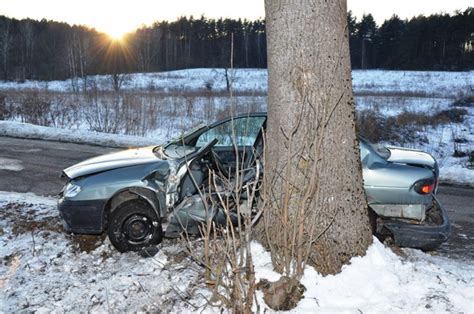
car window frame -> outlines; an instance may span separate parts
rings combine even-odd
[[[231,119],[227,119],[221,123],[211,126],[206,130],[197,136],[194,145],[195,147],[200,148],[199,141],[203,135],[227,124],[231,124],[238,125],[238,123],[244,123],[241,125],[246,125],[251,126],[253,122],[242,122],[244,119],[248,121],[250,119],[261,119],[259,128],[255,130],[249,130],[248,132],[253,134],[245,134],[245,136],[252,139],[251,143],[243,141],[236,141],[230,133],[229,135],[230,143],[224,143],[220,144],[219,141],[215,146],[216,148],[223,147],[231,147],[235,146],[240,147],[247,147],[254,146],[258,138],[262,128],[264,127],[266,120],[266,116],[239,116]],[[210,133],[209,138],[217,138],[217,134]],[[240,137],[240,134],[236,136]],[[203,143],[208,142],[204,141]],[[231,128],[231,126],[228,127]]]
[[[198,129],[194,132],[189,134],[185,133],[187,135],[177,138],[179,139],[169,142],[164,147],[165,151],[167,147],[174,144],[177,145],[184,145],[196,147],[196,143],[201,134],[202,134],[215,127],[216,127],[233,119],[236,119],[252,117],[260,117],[264,118],[262,125],[263,129],[265,127],[267,119],[267,114],[263,112],[257,112],[253,113],[249,113],[228,117],[224,119],[215,122],[206,126],[202,127]]]

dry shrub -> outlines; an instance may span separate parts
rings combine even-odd
[[[155,130],[158,126],[158,118],[162,113],[161,99],[156,97],[151,94],[141,93],[88,93],[86,97],[85,105],[82,110],[84,118],[88,125],[90,130],[100,132],[144,136],[150,131]]]
[[[9,107],[7,106],[6,95],[4,94],[0,94],[0,120],[4,120],[9,119],[11,115],[11,111]]]
[[[402,126],[412,124],[416,124],[422,126],[435,126],[443,124],[454,123],[460,123],[464,122],[465,117],[467,114],[467,110],[460,108],[450,108],[452,109],[443,110],[431,115],[427,115],[423,113],[417,113],[406,111],[403,112],[394,118],[396,123]]]
[[[452,106],[457,107],[474,107],[474,96],[468,96],[466,97],[460,98],[453,102]]]
[[[467,165],[470,169],[474,168],[474,151],[470,151],[469,154],[468,161],[468,165]]]
[[[415,97],[419,98],[432,97],[432,93],[421,91],[380,91],[376,89],[374,84],[365,84],[364,86],[365,90],[359,91],[355,90],[354,95],[360,97],[364,96],[389,97],[399,97],[403,99],[410,97]]]
[[[156,99],[153,98],[130,94],[125,94],[123,97],[123,102],[120,110],[121,114],[121,120],[124,122],[123,129],[124,134],[143,136],[148,132],[157,128],[157,120],[156,118],[159,113],[160,108],[157,104]]]
[[[71,128],[78,125],[81,121],[80,110],[80,106],[78,102],[64,95],[58,94],[53,100],[53,105],[50,110],[50,119],[49,126],[60,128]]]
[[[450,108],[452,109],[443,110],[432,115],[428,115],[424,113],[420,113],[405,111],[396,116],[390,117],[386,117],[376,110],[364,110],[357,113],[357,130],[360,135],[375,143],[382,141],[386,141],[396,143],[405,143],[419,141],[427,142],[426,137],[421,137],[416,133],[426,129],[426,127],[435,127],[439,125],[461,123],[464,121],[468,110],[460,108]]]
[[[51,117],[50,113],[51,109],[51,102],[48,98],[43,95],[40,96],[38,92],[33,92],[25,95],[25,96],[21,103],[19,108],[17,108],[17,114],[21,117],[21,121],[24,122],[44,126],[49,126],[51,122]]]
[[[222,108],[224,94],[219,92],[202,91],[186,93],[182,91],[178,94],[143,91],[125,91],[121,92],[103,91],[98,88],[96,80],[89,79],[86,91],[78,93],[41,90],[7,90],[3,92],[4,97],[0,96],[0,119],[15,119],[24,122],[61,128],[76,128],[82,124],[86,125],[89,130],[110,133],[116,133],[143,136],[156,129],[166,130],[168,136],[174,136],[181,131],[188,130],[192,125],[202,122],[211,122],[230,115],[245,112],[252,112],[261,110],[259,101],[253,100],[240,102],[236,98],[230,110]]]
[[[237,157],[236,169],[226,174],[217,170],[210,170],[208,181],[198,192],[206,210],[206,222],[200,227],[203,249],[194,251],[195,246],[184,230],[183,237],[194,260],[204,268],[204,274],[205,282],[212,293],[209,303],[214,306],[225,307],[236,313],[251,313],[255,301],[256,281],[254,268],[252,259],[251,244],[256,223],[261,215],[264,205],[260,198],[262,187],[262,166],[259,160],[260,155],[256,151],[247,156]],[[237,147],[234,148],[237,155]],[[258,311],[259,305],[256,305]]]
[[[98,132],[113,133],[119,133],[122,122],[119,115],[120,111],[120,104],[121,100],[118,93],[116,97],[100,97],[96,94],[88,94],[86,100],[86,108],[84,108],[84,117],[88,125],[90,130]]]
[[[465,119],[465,117],[468,113],[466,109],[462,108],[453,108],[445,110],[444,110],[432,116],[433,122],[439,124],[454,123],[463,123]]]
[[[205,274],[206,282],[213,292],[213,296],[210,301],[215,305],[227,307],[236,313],[251,313],[255,298],[256,282],[251,250],[251,242],[253,238],[253,228],[261,213],[256,206],[260,187],[260,176],[258,170],[250,181],[245,182],[238,174],[231,179],[222,175],[222,173],[211,173],[210,179],[211,183],[211,192],[215,191],[213,196],[209,197],[209,208],[220,208],[225,217],[225,225],[219,226],[209,220],[202,228],[201,234],[204,241],[204,250],[199,259],[206,269]],[[243,199],[243,192],[247,196]],[[240,166],[240,171],[245,170]]]

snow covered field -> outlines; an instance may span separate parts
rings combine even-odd
[[[361,70],[353,70],[353,84],[355,92],[359,94],[405,94],[446,98],[458,97],[466,94],[474,85],[474,72],[441,72],[407,71]],[[172,71],[159,73],[140,73],[128,74],[122,88],[126,90],[146,90],[167,92],[184,90],[189,91],[209,90],[218,91],[226,91],[225,69],[211,69],[203,68]],[[267,69],[236,69],[229,72],[229,77],[233,83],[233,87],[236,92],[257,93],[266,93],[267,87]],[[19,90],[26,90],[31,89],[66,92],[72,90],[71,79],[62,81],[27,81],[23,83],[9,82],[0,82],[0,90],[14,89]],[[88,78],[89,84],[102,90],[113,91],[109,76],[92,76]]]
[[[2,263],[0,270],[0,311],[5,312],[130,312],[144,311],[151,312],[214,312],[218,311],[207,306],[205,299],[208,295],[197,267],[186,254],[184,244],[169,240],[163,242],[157,255],[146,258],[136,253],[121,254],[113,249],[107,239],[91,236],[70,236],[63,232],[55,205],[56,199],[27,194],[0,192],[0,256]],[[333,313],[432,312],[470,313],[474,307],[474,262],[470,260],[455,260],[440,256],[432,256],[416,250],[404,249],[398,256],[375,239],[365,257],[356,257],[337,275],[324,277],[308,266],[301,283],[307,288],[303,299],[293,312],[329,312]],[[259,244],[253,243],[252,248],[257,280],[264,278],[272,280],[278,279],[279,275],[272,270],[270,255]],[[257,298],[262,311],[265,307],[261,292],[257,291]]]

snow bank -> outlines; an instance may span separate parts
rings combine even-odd
[[[352,258],[349,265],[344,266],[338,275],[322,276],[311,267],[306,267],[304,276],[300,282],[306,287],[304,298],[292,312],[305,313],[321,312],[325,313],[358,312],[368,313],[399,312],[471,312],[474,307],[474,264],[470,262],[464,262],[441,257],[435,257],[416,250],[403,250],[409,256],[405,258],[396,255],[382,244],[374,236],[374,243],[369,247],[366,256]],[[272,270],[271,258],[269,253],[265,251],[261,245],[253,243],[252,248],[257,279],[265,278],[274,282],[280,276]],[[264,305],[263,294],[258,292],[259,305]]]
[[[0,121],[0,136],[5,136],[48,140],[68,142],[83,144],[89,144],[113,147],[129,147],[146,146],[158,144],[159,139],[125,135],[94,132],[80,129],[76,130],[61,129],[11,121]]]
[[[446,183],[460,184],[468,185],[474,187],[474,169],[469,169],[465,167],[460,164],[454,164],[440,168],[440,181]]]
[[[177,293],[188,293],[188,286],[196,280],[197,272],[189,266],[192,262],[186,258],[183,262],[175,262],[167,257],[183,254],[184,247],[170,243],[152,258],[145,258],[135,253],[121,254],[112,247],[108,240],[95,236],[72,236],[63,231],[56,207],[56,200],[29,194],[0,192],[0,258],[2,262],[0,269],[0,312],[11,313],[26,311],[43,313],[82,312],[169,312],[175,307],[175,311],[189,311],[189,306],[181,303]],[[83,251],[80,244],[88,241],[93,243],[90,252]]]
[[[0,204],[16,202],[17,203],[26,203],[34,205],[39,205],[54,206],[57,204],[57,200],[55,198],[51,197],[38,196],[32,193],[22,193],[10,192],[0,191]]]

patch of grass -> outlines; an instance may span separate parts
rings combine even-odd
[[[464,122],[466,114],[468,113],[466,109],[462,108],[452,108],[450,109],[444,110],[432,116],[433,121],[431,124],[435,124],[456,123],[460,123]]]

